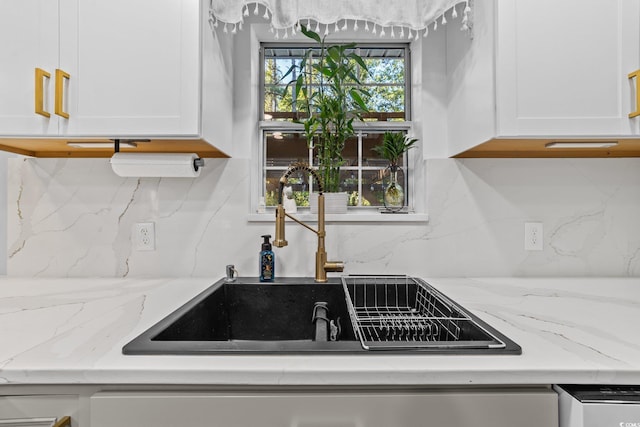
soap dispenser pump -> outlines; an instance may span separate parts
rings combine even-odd
[[[259,272],[260,270],[259,278],[260,282],[273,282],[275,275],[275,256],[272,250],[272,246],[269,240],[271,237],[271,235],[262,235],[263,241],[259,257]]]

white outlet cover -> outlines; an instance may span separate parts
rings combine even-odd
[[[525,223],[524,232],[524,249],[528,251],[539,251],[543,250],[543,224],[540,222],[529,222]]]
[[[155,251],[155,227],[153,222],[147,222],[145,223],[136,223],[134,228],[133,237],[133,241],[136,251]]]

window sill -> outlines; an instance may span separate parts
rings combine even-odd
[[[428,222],[428,214],[422,213],[399,213],[361,212],[355,212],[346,214],[327,214],[324,220],[328,223],[358,222],[367,223],[421,223]],[[248,214],[247,219],[248,222],[275,222],[275,212],[272,210],[265,213]],[[293,215],[297,219],[306,223],[313,223],[317,222],[317,215],[308,213],[298,213]]]

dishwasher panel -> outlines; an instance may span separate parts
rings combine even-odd
[[[559,427],[640,427],[640,386],[626,385],[559,385],[554,387],[559,396]]]

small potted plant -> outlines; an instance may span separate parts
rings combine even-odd
[[[318,46],[307,49],[301,61],[290,68],[285,77],[295,70],[296,78],[289,83],[293,86],[298,111],[302,113],[294,122],[303,124],[305,137],[309,146],[314,148],[318,166],[318,172],[324,188],[327,206],[327,212],[331,212],[331,202],[326,193],[338,193],[342,196],[333,213],[346,212],[348,197],[346,192],[340,193],[340,168],[344,163],[342,152],[348,139],[356,135],[353,125],[355,120],[362,120],[362,114],[368,111],[366,103],[370,95],[360,81],[360,76],[368,72],[366,63],[355,51],[356,43],[326,45],[324,38],[302,25],[301,31],[305,36],[317,42]],[[310,197],[311,206],[313,212],[313,198]]]
[[[384,132],[382,143],[371,149],[382,158],[389,162],[389,182],[385,187],[383,200],[386,209],[393,212],[400,211],[404,206],[404,192],[402,187],[398,181],[399,161],[406,152],[413,147],[417,140],[409,137],[401,132]]]

